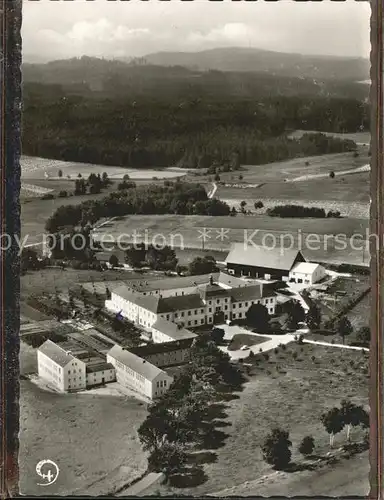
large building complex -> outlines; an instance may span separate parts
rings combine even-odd
[[[224,273],[217,273],[213,275],[194,276],[186,278],[175,278],[168,280],[157,281],[134,287],[127,285],[119,287],[112,291],[110,300],[106,301],[105,305],[110,310],[120,314],[135,323],[151,331],[154,337],[160,338],[159,324],[165,325],[162,320],[180,325],[180,334],[184,328],[189,328],[245,318],[245,314],[252,304],[259,303],[267,307],[269,314],[274,314],[276,302],[274,291],[268,286],[260,282],[250,282],[230,276]],[[178,331],[173,327],[162,329],[166,336],[172,337]]]

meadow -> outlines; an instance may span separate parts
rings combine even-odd
[[[267,433],[274,427],[280,427],[289,431],[292,443],[292,462],[300,463],[301,457],[297,450],[298,445],[304,436],[311,435],[315,438],[315,456],[324,456],[329,450],[329,437],[320,421],[321,414],[334,406],[339,406],[342,397],[350,399],[357,404],[368,405],[368,355],[361,352],[307,344],[301,345],[291,343],[284,350],[280,348],[275,352],[271,352],[268,361],[259,355],[252,359],[251,375],[242,392],[236,393],[234,398],[225,405],[225,418],[221,429],[225,434],[225,444],[216,450],[211,462],[203,467],[207,477],[206,482],[194,488],[156,488],[161,494],[186,495],[199,495],[214,494],[225,490],[227,495],[236,495],[236,487],[247,484],[265,475],[274,474],[273,469],[263,461],[260,447]],[[296,480],[297,489],[310,486],[311,477],[304,471],[290,472],[292,480]],[[346,442],[345,430],[335,437],[335,448],[339,447]],[[362,432],[359,428],[352,431],[351,438],[356,441],[362,439]],[[358,471],[359,478],[366,482],[360,486],[368,489],[368,479]],[[264,485],[267,491],[268,481],[264,480]],[[155,491],[146,491],[147,495]],[[257,489],[252,493],[257,495]]]
[[[127,173],[131,179],[151,179],[154,177],[165,179],[169,179],[179,177],[185,174],[185,171],[150,167],[141,169],[119,167],[64,161],[39,157],[26,156],[22,156],[20,160],[21,168],[21,179],[44,179],[46,173],[50,178],[59,179],[58,171],[62,169],[63,179],[76,178],[79,173],[86,179],[92,173],[96,174],[106,172],[111,179],[122,179]]]
[[[50,488],[49,495],[107,495],[143,474],[147,466],[146,455],[142,450],[136,430],[146,417],[146,406],[132,398],[105,396],[84,393],[78,394],[61,394],[45,391],[28,380],[20,380],[20,448],[19,453],[20,475],[20,494],[41,496],[44,492],[43,488],[37,484],[39,480],[35,470],[36,464],[43,459],[50,459],[56,462],[60,470],[59,478]],[[36,371],[36,351],[21,342],[20,363],[24,374]]]

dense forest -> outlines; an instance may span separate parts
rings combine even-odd
[[[369,129],[369,114],[368,105],[358,100],[339,97],[320,96],[315,97],[276,95],[255,99],[232,99],[229,95],[222,99],[206,97],[203,90],[198,98],[186,94],[181,100],[176,93],[170,100],[159,99],[156,92],[139,99],[124,97],[105,98],[96,93],[85,95],[69,93],[60,86],[25,83],[24,88],[24,104],[22,136],[24,154],[64,160],[143,168],[176,165],[188,167],[208,167],[213,163],[223,164],[228,163],[259,164],[298,156],[339,152],[353,150],[353,142],[327,139],[322,136],[307,136],[298,141],[286,138],[286,132],[297,129],[333,132],[352,132]]]

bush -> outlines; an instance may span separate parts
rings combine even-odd
[[[61,190],[58,195],[60,198],[64,198],[68,196],[68,192],[65,190]]]
[[[55,196],[51,193],[48,193],[44,194],[41,198],[41,200],[50,200],[55,199]]]
[[[335,177],[335,173],[332,171],[329,173],[329,177],[333,179]]]
[[[267,209],[267,214],[272,217],[293,218],[303,218],[307,217],[314,218],[325,218],[326,216],[325,210],[323,208],[313,207],[307,207],[299,205],[279,205],[272,208]]]
[[[307,456],[311,455],[315,447],[314,438],[311,436],[305,436],[301,442],[299,446],[298,450],[302,455]]]

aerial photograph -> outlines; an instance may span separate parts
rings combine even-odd
[[[22,90],[23,94],[20,207],[21,223],[19,492],[26,496],[237,496],[366,496],[369,492],[369,364],[371,287],[369,243],[370,185],[370,3],[348,0],[344,2],[207,2],[53,2],[23,2]]]

